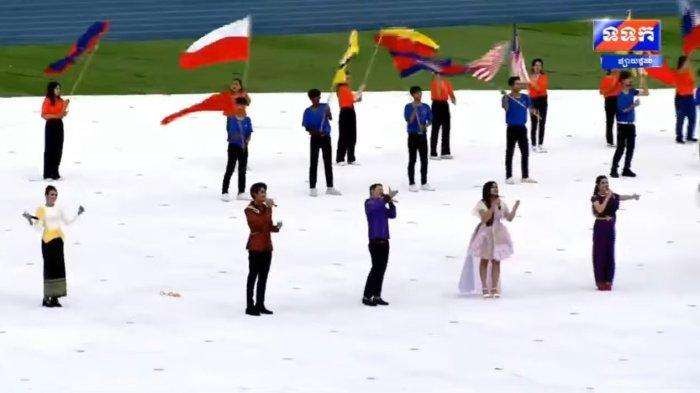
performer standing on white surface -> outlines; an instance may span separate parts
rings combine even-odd
[[[473,210],[473,214],[479,217],[480,221],[471,238],[459,285],[460,293],[476,293],[478,284],[476,273],[478,267],[482,290],[483,298],[500,297],[500,262],[513,254],[513,245],[509,232],[501,220],[505,219],[511,222],[515,217],[521,201],[516,201],[511,212],[508,207],[500,198],[498,191],[498,185],[493,180],[484,184],[482,191],[482,197]]]

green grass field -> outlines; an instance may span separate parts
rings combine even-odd
[[[190,71],[179,69],[178,56],[196,37],[185,40],[170,40],[139,42],[123,42],[103,41],[75,94],[128,94],[209,92],[222,89],[230,79],[232,72],[243,72],[243,63],[232,63]],[[248,89],[255,92],[305,91],[312,87],[328,89],[335,65],[346,46],[347,33],[282,36],[257,36],[253,38]],[[591,51],[591,22],[568,22],[564,23],[519,24],[522,44],[526,59],[542,57],[550,74],[551,89],[596,88],[601,74],[598,55]],[[0,96],[42,95],[48,78],[42,72],[48,63],[62,57],[68,49],[67,45],[29,45],[0,47]],[[462,60],[473,60],[488,50],[493,43],[510,39],[511,27],[502,25],[418,29],[434,38],[441,46],[439,55]],[[393,67],[388,53],[381,48],[368,83],[368,90],[404,90],[414,84],[427,85],[428,74],[401,79]],[[678,17],[663,18],[663,53],[674,63],[680,52]],[[350,66],[356,83],[362,78],[373,50],[372,36],[376,32],[361,32],[360,37],[361,53]],[[469,77],[453,78],[455,87],[462,89],[492,89],[501,87],[508,73],[507,66],[492,83],[486,84]],[[83,64],[78,64],[59,79],[63,83],[65,92],[69,91]]]

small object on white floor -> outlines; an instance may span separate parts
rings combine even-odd
[[[317,197],[318,195],[317,189],[315,188],[311,188],[309,191],[309,195],[312,197]]]
[[[418,186],[414,184],[409,186],[409,191],[412,192],[418,192],[419,190]]]
[[[507,178],[505,182],[507,183],[505,184],[509,184],[511,185],[515,184],[515,180],[511,177],[509,178]]]
[[[449,154],[445,154],[447,155],[441,155],[440,158],[442,160],[449,160],[453,159],[453,156]]]
[[[537,181],[533,179],[528,177],[529,178],[523,178],[522,181],[524,183],[532,183],[530,184],[538,183]]]
[[[326,191],[326,194],[329,195],[333,195],[337,196],[342,195],[341,192],[333,187],[328,187]]]
[[[250,200],[250,198],[245,195],[247,194],[243,193],[238,193],[236,197],[237,200]]]
[[[232,200],[229,194],[227,193],[225,193],[221,195],[221,200],[225,202],[231,202]]]
[[[433,187],[428,183],[421,185],[421,190],[426,191],[435,191],[435,188]]]

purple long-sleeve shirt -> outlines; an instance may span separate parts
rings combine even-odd
[[[387,202],[386,203],[383,198],[370,198],[365,201],[365,208],[368,224],[368,235],[370,240],[380,239],[385,240],[390,239],[388,219],[394,219],[396,216],[396,206],[390,202],[386,208]]]

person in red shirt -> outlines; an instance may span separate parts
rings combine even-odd
[[[246,314],[257,316],[264,314],[272,314],[273,312],[267,309],[264,304],[267,278],[270,268],[273,248],[271,238],[271,232],[279,232],[283,224],[279,220],[276,225],[272,225],[272,207],[276,206],[273,200],[266,197],[267,185],[263,183],[254,183],[249,190],[253,201],[244,209],[250,233],[246,247],[249,254],[249,273],[247,279],[247,301]],[[255,303],[253,301],[253,292],[257,280]]]
[[[689,59],[685,56],[678,57],[677,69],[675,75],[675,83],[676,93],[674,101],[676,113],[676,142],[680,144],[685,143],[683,136],[683,124],[685,119],[687,119],[686,141],[691,142],[696,142],[697,140],[694,136],[696,117],[695,88],[695,80]]]
[[[615,118],[617,109],[617,99],[622,87],[619,78],[619,70],[607,70],[606,75],[601,80],[599,87],[599,92],[604,98],[604,103],[606,123],[606,139],[608,147],[615,147],[613,136],[613,126],[615,122]]]
[[[531,71],[529,88],[529,92],[532,102],[532,106],[536,111],[537,115],[534,112],[530,114],[531,124],[531,142],[533,147],[533,151],[542,153],[547,151],[542,145],[543,144],[548,104],[547,98],[548,80],[548,75],[544,72],[542,59],[536,57],[531,64]]]
[[[434,73],[431,85],[431,92],[433,121],[432,126],[430,145],[430,159],[452,159],[450,148],[450,138],[451,118],[449,109],[448,98],[455,106],[456,100],[452,85],[449,80],[445,79],[438,73]],[[440,130],[442,130],[441,154],[438,158],[437,146]]]
[[[347,164],[352,165],[356,165],[355,148],[357,135],[356,124],[356,114],[354,108],[354,102],[361,102],[364,86],[360,86],[360,88],[357,92],[353,92],[350,86],[350,73],[346,71],[346,79],[344,83],[339,83],[336,87],[336,92],[340,108],[339,119],[339,134],[336,158],[336,163],[341,165],[345,162],[347,154]]]
[[[62,156],[64,137],[64,128],[62,120],[68,113],[68,106],[70,99],[63,100],[60,95],[61,87],[58,82],[53,81],[48,83],[46,91],[46,96],[42,106],[41,117],[46,120],[45,129],[45,138],[44,161],[43,178],[56,180],[60,179],[59,168]]]

